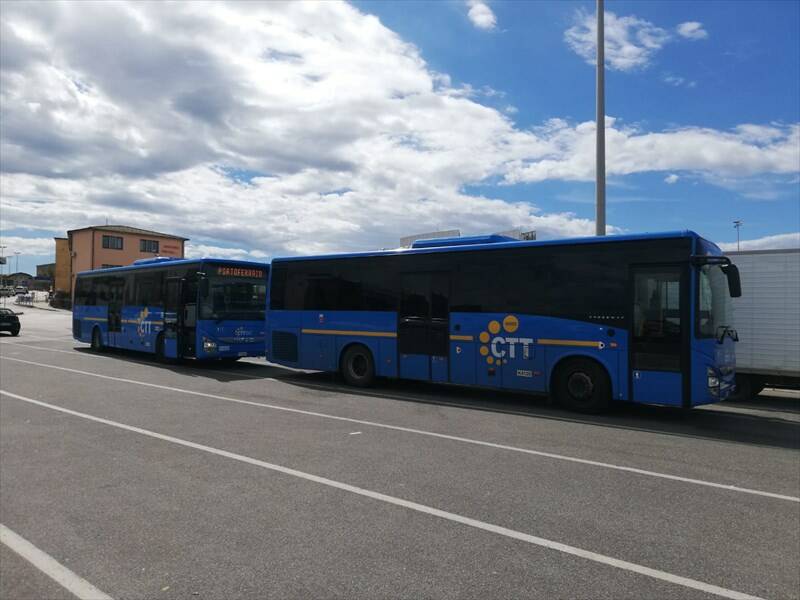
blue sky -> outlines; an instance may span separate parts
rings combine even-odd
[[[19,250],[21,270],[52,259],[52,237],[71,229],[109,221],[191,237],[190,253],[262,260],[272,256],[390,247],[403,235],[452,228],[467,234],[535,228],[542,239],[590,234],[594,231],[593,139],[594,133],[593,2],[517,2],[448,0],[433,2],[156,3],[6,4],[0,19],[0,118],[0,236],[7,255]],[[753,248],[800,245],[800,2],[624,2],[606,1],[608,223],[614,233],[690,228],[723,245],[736,239],[732,220],[743,219],[742,238]]]
[[[622,16],[631,14],[667,30],[685,22],[700,22],[708,36],[695,42],[679,39],[664,46],[645,67],[631,71],[606,70],[606,113],[650,131],[692,126],[729,130],[742,123],[798,123],[800,112],[800,3],[782,0],[775,2],[606,2],[606,11]],[[377,15],[385,24],[422,49],[425,60],[434,69],[479,89],[485,85],[503,95],[481,101],[519,109],[512,116],[518,127],[535,127],[551,117],[593,122],[595,115],[595,69],[580,59],[564,41],[564,31],[574,24],[577,11],[594,14],[595,2],[510,2],[487,3],[496,17],[497,27],[488,31],[473,26],[460,2],[357,2],[358,7]],[[751,239],[800,229],[800,183],[796,174],[741,186],[746,194],[772,191],[775,197],[763,201],[742,196],[741,190],[724,189],[695,178],[666,185],[663,171],[610,179],[608,189],[608,221],[632,231],[692,228],[720,243],[735,240],[732,219],[744,219],[742,233]],[[516,201],[533,198],[544,210],[570,210],[590,219],[594,214],[594,183],[556,181],[508,187],[470,186],[472,190]],[[666,82],[670,78],[683,78],[683,85]]]

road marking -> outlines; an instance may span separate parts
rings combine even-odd
[[[0,523],[0,541],[9,548],[74,595],[83,600],[112,600],[110,596],[106,594],[58,562],[53,558],[4,525]]]
[[[355,431],[348,434],[351,435],[359,435],[363,433],[360,431]]]
[[[35,405],[146,436],[288,475],[383,502],[524,542],[620,569],[722,597],[739,600],[763,600],[758,597],[627,561],[475,519],[433,507],[279,465],[262,460],[126,424],[76,411],[2,390],[0,394]]]
[[[75,356],[95,359],[116,360],[114,356],[105,356],[94,353],[80,352],[74,349],[70,350],[66,350],[29,345],[21,343],[7,344],[9,345],[20,346],[37,350],[75,355]],[[243,373],[236,371],[216,371],[220,373],[230,373],[232,377],[237,376],[253,379],[257,379],[265,381],[278,381],[277,379],[263,376]],[[152,361],[138,360],[125,356],[126,361],[145,366],[159,366]],[[187,371],[200,372],[207,374],[215,371],[208,369],[204,369],[187,366],[183,368]],[[86,344],[85,349],[89,350],[90,346]],[[6,342],[0,342],[1,347]],[[253,364],[251,363],[239,363],[242,364]]]
[[[234,398],[169,386],[110,376],[0,355],[1,360],[7,360],[124,383],[139,385],[172,392],[191,395],[240,404],[346,422],[420,435],[497,449],[570,462],[685,483],[799,503],[800,497],[679,476],[620,465],[507,445],[440,433],[323,413]]]

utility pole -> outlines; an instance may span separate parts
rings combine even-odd
[[[743,223],[743,220],[739,219],[733,221],[737,234],[737,252],[740,251],[740,228]]]
[[[15,263],[16,261],[15,268],[15,272],[18,273],[19,273],[19,265],[18,267],[19,260],[19,256],[21,253],[20,251],[16,251],[14,252],[15,258]]]
[[[606,235],[605,184],[605,112],[604,89],[604,0],[597,0],[597,31],[596,54],[597,58],[596,71],[596,236],[602,236]]]

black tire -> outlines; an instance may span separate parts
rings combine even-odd
[[[346,382],[351,385],[358,387],[369,387],[373,382],[375,378],[375,369],[373,357],[369,349],[363,345],[358,344],[348,347],[341,360],[340,370]]]
[[[19,327],[15,329],[13,329],[10,331],[11,335],[15,337],[19,335],[20,331]]]
[[[606,411],[609,407],[611,399],[611,385],[605,369],[595,362],[588,359],[576,358],[570,359],[558,366],[553,378],[552,388],[556,401],[563,407],[573,411],[594,414]]]
[[[737,374],[735,378],[736,390],[727,399],[728,401],[739,402],[745,402],[754,399],[765,387],[764,383],[760,378],[746,374]]]
[[[91,349],[96,352],[100,352],[104,349],[102,341],[102,337],[99,328],[94,328],[92,334],[91,345]]]

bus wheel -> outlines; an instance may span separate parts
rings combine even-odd
[[[608,377],[604,369],[594,361],[586,359],[571,359],[559,365],[553,379],[553,389],[557,402],[562,406],[570,410],[587,413],[601,413],[609,407],[611,392]]]
[[[357,344],[348,348],[344,354],[341,363],[341,371],[344,378],[348,384],[359,387],[367,387],[371,385],[375,377],[375,370],[373,358],[369,349],[362,345]]]
[[[99,328],[95,327],[92,333],[91,345],[91,349],[96,352],[99,352],[103,350],[103,346],[101,334]]]

